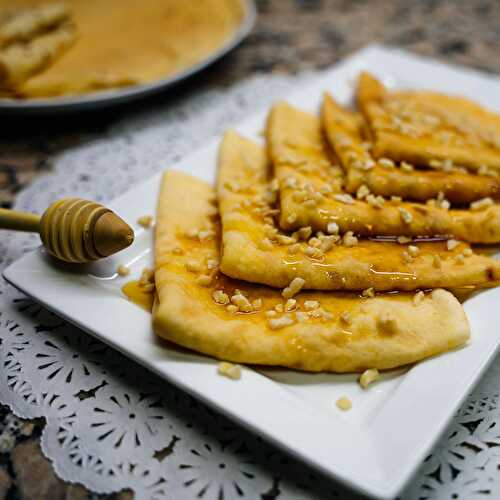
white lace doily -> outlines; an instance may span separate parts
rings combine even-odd
[[[270,500],[347,499],[357,497],[227,420],[203,405],[42,308],[0,281],[0,400],[22,418],[45,417],[46,424],[42,437],[43,451],[52,461],[58,475],[68,481],[81,483],[93,491],[106,493],[128,488],[134,491],[137,499],[182,499],[228,500],[241,498]],[[152,105],[140,106],[132,116],[125,115],[97,138],[89,134],[81,136],[81,144],[55,156],[55,172],[39,179],[18,195],[17,208],[40,212],[57,198],[76,195],[105,202],[120,194],[136,182],[158,171],[262,106],[282,96],[309,76],[297,77],[270,76],[253,78],[229,89],[182,92],[176,96],[176,104],[165,95]],[[403,500],[500,497],[500,416],[499,401],[500,359],[497,359],[476,390],[468,398],[444,436],[403,495]],[[11,233],[0,240],[0,270],[23,253],[38,245],[38,236]]]

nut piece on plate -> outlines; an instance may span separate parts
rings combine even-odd
[[[344,411],[348,411],[352,408],[352,404],[351,400],[347,397],[346,396],[342,396],[336,400],[336,405],[340,410]]]
[[[363,372],[359,379],[359,383],[360,385],[363,389],[367,389],[369,385],[375,381],[380,378],[380,374],[378,370],[376,369],[368,369]]]
[[[217,372],[221,375],[225,376],[233,380],[237,380],[241,378],[241,367],[232,363],[228,362],[220,362],[218,365]]]
[[[149,215],[145,215],[138,218],[137,223],[141,226],[147,229],[151,227],[152,227],[154,220],[153,216]]]

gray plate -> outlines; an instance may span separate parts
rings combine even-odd
[[[256,20],[256,8],[253,0],[243,0],[245,11],[243,19],[235,34],[220,48],[198,63],[182,71],[152,83],[102,91],[68,97],[56,97],[52,98],[23,100],[4,98],[0,98],[0,113],[13,115],[28,114],[43,114],[97,109],[127,102],[157,93],[175,85],[205,68],[226,54],[240,43],[251,32]]]

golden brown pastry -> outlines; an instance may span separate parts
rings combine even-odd
[[[329,94],[325,94],[322,106],[322,123],[329,142],[346,172],[346,191],[353,194],[364,184],[371,193],[386,197],[399,196],[406,200],[426,201],[440,197],[454,204],[463,205],[487,197],[498,199],[500,195],[500,177],[495,177],[458,172],[450,172],[414,169],[410,164],[398,164],[388,158],[381,158],[377,163],[370,154],[371,144],[363,141],[362,131],[365,125],[364,120],[355,113],[340,106]]]
[[[14,43],[0,50],[0,89],[4,89],[11,90],[34,75],[44,70],[52,64],[75,42],[76,34],[74,26],[69,23],[65,23],[56,29],[40,35],[28,42]]]
[[[236,362],[283,366],[310,371],[362,371],[368,368],[388,369],[417,361],[464,344],[469,337],[469,327],[462,307],[450,293],[440,289],[429,293],[384,295],[364,299],[354,294],[336,292],[302,292],[284,297],[280,291],[227,278],[219,272],[217,264],[220,231],[214,201],[214,191],[208,184],[183,173],[168,171],[164,175],[158,208],[155,250],[155,277],[157,297],[153,313],[153,327],[157,335],[180,345],[222,359]]]
[[[315,116],[292,107],[285,103],[280,103],[274,106],[269,116],[266,134],[269,151],[280,186],[280,226],[285,230],[293,230],[310,225],[315,230],[327,231],[328,224],[335,222],[342,233],[350,231],[363,236],[428,236],[445,235],[473,243],[500,243],[500,207],[488,198],[473,203],[470,210],[448,210],[434,206],[373,197],[359,200],[342,191],[343,171],[339,166],[332,164],[321,136],[321,121]]]
[[[222,227],[222,248],[221,271],[231,277],[282,288],[298,277],[305,280],[303,288],[329,290],[327,289],[364,290],[372,287],[376,290],[410,290],[441,287],[445,288],[487,284],[500,277],[500,263],[488,257],[477,255],[464,243],[441,241],[434,242],[403,240],[403,244],[392,241],[370,241],[349,235],[340,236],[335,225],[330,228],[329,234],[313,233],[309,227],[292,234],[280,231],[274,221],[277,210],[274,205],[278,191],[278,184],[269,179],[269,165],[264,148],[232,131],[227,131],[220,145],[217,190]]]
[[[397,161],[405,161],[420,165],[431,166],[440,164],[462,166],[478,171],[500,170],[500,116],[490,112],[469,100],[429,91],[389,91],[369,73],[362,73],[359,79],[357,93],[357,101],[359,108],[366,118],[373,143],[373,153],[376,158],[387,157]]]

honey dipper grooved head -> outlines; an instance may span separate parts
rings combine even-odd
[[[95,202],[76,198],[69,198],[57,201],[50,206],[43,215],[40,222],[40,235],[43,243],[51,255],[63,261],[74,263],[84,263],[109,256],[129,246],[134,240],[133,230],[119,217],[115,213],[103,206]]]

